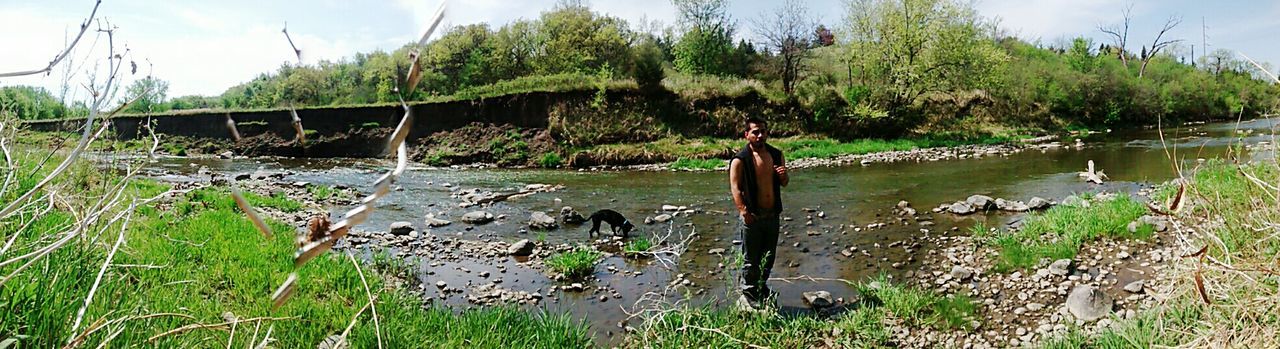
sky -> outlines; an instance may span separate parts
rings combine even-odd
[[[130,59],[138,64],[138,73],[125,75],[124,82],[150,75],[169,82],[168,98],[186,95],[218,95],[230,87],[298,61],[280,29],[286,28],[303,54],[303,63],[312,64],[322,60],[336,61],[360,52],[391,51],[420,37],[442,0],[377,0],[355,1],[321,0],[269,0],[171,1],[103,0],[97,18],[116,28],[114,40],[118,50],[127,46]],[[1202,30],[1211,49],[1232,49],[1261,62],[1280,63],[1280,45],[1275,45],[1280,29],[1280,1],[1106,0],[981,0],[973,2],[980,15],[998,22],[1008,34],[1045,45],[1057,45],[1080,35],[1101,43],[1109,41],[1096,27],[1122,23],[1121,10],[1132,5],[1130,48],[1149,44],[1169,16],[1180,16],[1183,22],[1167,36],[1184,40],[1179,51],[1187,55],[1192,44],[1199,56],[1203,51]],[[95,0],[60,0],[34,1],[0,0],[0,73],[41,68],[62,49],[92,8]],[[105,63],[107,38],[88,32],[70,61],[47,75],[0,79],[0,86],[37,85],[59,94],[63,81],[71,81],[68,100],[85,99],[90,74]],[[485,23],[495,28],[518,19],[534,19],[555,5],[555,0],[474,0],[448,2],[444,26]],[[637,29],[676,24],[677,14],[671,2],[659,0],[587,0],[593,10],[625,19]],[[780,1],[729,0],[729,14],[736,20],[740,39],[758,40],[751,29],[754,20],[779,5]],[[845,0],[805,0],[806,5],[819,22],[838,31],[845,15]],[[64,67],[69,66],[73,76],[66,80]]]

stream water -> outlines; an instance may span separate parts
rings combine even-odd
[[[976,194],[1025,201],[1034,196],[1055,200],[1080,192],[1131,192],[1175,177],[1169,156],[1175,152],[1179,163],[1193,167],[1199,159],[1223,157],[1232,143],[1270,142],[1277,120],[1265,119],[1239,123],[1208,124],[1165,130],[1164,142],[1154,129],[1085,137],[1085,146],[1028,150],[1011,155],[930,162],[875,163],[867,166],[793,169],[789,186],[783,189],[784,217],[773,278],[810,277],[857,280],[882,272],[899,277],[919,262],[903,248],[887,248],[887,244],[925,233],[965,234],[973,222],[982,221],[988,226],[1003,226],[1020,215],[996,212],[962,217],[928,212],[931,208]],[[602,208],[617,210],[639,226],[635,234],[697,233],[684,254],[671,269],[654,262],[608,257],[599,265],[588,287],[605,285],[620,292],[621,298],[599,299],[599,294],[563,292],[537,306],[585,320],[601,340],[609,343],[619,336],[618,323],[642,293],[661,290],[679,273],[694,283],[692,304],[725,303],[729,275],[718,265],[731,263],[708,251],[714,248],[735,249],[735,220],[725,172],[585,172],[566,170],[447,169],[422,167],[409,170],[397,184],[402,189],[387,197],[362,229],[384,232],[392,221],[410,221],[421,231],[425,214],[456,221],[451,225],[429,230],[433,234],[469,239],[491,238],[510,242],[522,239],[537,239],[540,233],[526,231],[529,213],[536,210],[557,216],[561,206],[571,206],[585,215]],[[206,159],[166,158],[152,164],[150,170],[178,180],[194,174],[201,166],[218,173],[244,173],[261,169],[290,171],[286,180],[365,188],[390,165],[378,159]],[[462,187],[508,192],[534,183],[561,184],[565,188],[498,203],[483,209],[506,218],[468,230],[457,218],[474,208],[460,208],[450,192]],[[481,270],[499,274],[492,259],[443,263],[431,268],[426,262],[416,262],[419,279],[429,286],[442,279],[451,285],[486,284],[488,280],[477,275]],[[770,284],[780,295],[780,307],[790,311],[803,311],[802,291],[828,290],[836,297],[853,297],[854,289],[839,281],[775,281]],[[547,294],[550,286],[563,284],[507,258],[502,288]],[[588,225],[564,227],[544,234],[548,243],[586,243]],[[688,206],[701,212],[690,215],[679,215],[668,224],[643,225],[646,216],[656,216],[662,205]],[[901,200],[907,200],[924,215],[932,217],[932,226],[923,226],[913,220],[899,221],[889,212]],[[1105,185],[1087,184],[1076,175],[1090,159],[1111,178]],[[470,306],[464,297],[455,296],[434,301],[457,307]],[[841,256],[839,251],[852,245],[872,255]],[[641,276],[608,272],[610,266],[620,271],[642,271]],[[888,223],[883,228],[865,229],[871,223]],[[928,252],[928,246],[912,251],[918,256]],[[330,207],[331,212],[342,212],[350,207]]]

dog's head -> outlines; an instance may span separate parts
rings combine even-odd
[[[624,235],[626,235],[630,233],[635,227],[629,220],[628,221],[624,221],[621,228]]]

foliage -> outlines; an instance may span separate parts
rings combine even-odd
[[[673,47],[674,65],[676,69],[682,72],[693,74],[726,75],[740,75],[740,72],[729,70],[734,50],[733,38],[734,34],[734,24],[727,13],[728,7],[728,0],[673,0],[673,4],[677,7],[685,30],[679,40]]]
[[[23,120],[32,120],[62,118],[66,116],[67,108],[49,92],[43,88],[30,86],[6,86],[0,88],[0,115],[10,113]]]
[[[123,101],[134,101],[123,111],[134,113],[146,113],[161,112],[169,110],[170,105],[165,103],[168,86],[168,82],[151,76],[148,76],[142,79],[136,80],[127,87],[125,93],[122,98]]]
[[[636,54],[636,58],[635,63],[632,69],[632,76],[641,90],[646,91],[656,91],[662,88],[661,84],[665,75],[663,66],[664,60],[661,49],[658,44],[656,39],[644,39],[635,50]]]

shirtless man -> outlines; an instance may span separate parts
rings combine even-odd
[[[782,208],[780,189],[790,182],[782,151],[767,144],[768,130],[766,122],[754,117],[747,120],[744,136],[748,143],[730,162],[729,179],[732,197],[741,220],[740,232],[745,259],[742,272],[743,282],[742,289],[743,297],[753,307],[759,308],[760,302],[772,296],[766,284],[774,261],[779,231],[779,214]]]

